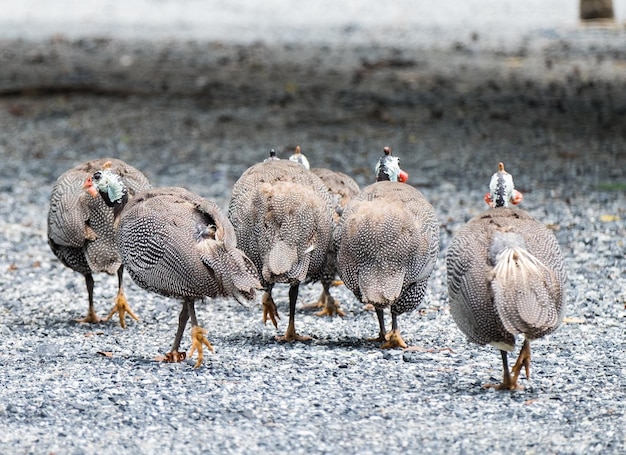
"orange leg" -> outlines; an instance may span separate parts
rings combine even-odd
[[[515,364],[512,368],[513,378],[513,383],[516,384],[520,374],[522,367],[524,367],[527,380],[530,378],[530,369],[531,357],[530,342],[526,338],[525,340],[517,360]]]
[[[384,349],[407,348],[407,345],[402,338],[399,331],[397,321],[397,315],[392,312],[392,329],[386,336],[386,341],[382,344],[381,348]]]
[[[337,315],[342,317],[346,314],[339,308],[339,302],[332,297],[329,290],[330,286],[337,286],[343,284],[341,281],[322,281],[323,289],[317,301],[306,305],[302,305],[301,309],[305,310],[322,308],[321,310],[315,313],[318,316],[331,316]]]
[[[278,328],[277,320],[280,319],[276,305],[272,297],[271,288],[264,293],[262,298],[263,314],[263,323],[265,324],[269,318],[274,326]]]
[[[322,295],[319,297],[322,302],[322,310],[316,313],[316,315],[321,316],[331,316],[337,315],[341,317],[345,316],[345,313],[341,310],[339,306],[339,302],[332,297],[330,293],[330,287],[334,283],[331,281],[325,281],[322,283],[323,287]]]
[[[201,366],[203,359],[203,346],[206,346],[209,351],[214,352],[214,350],[211,344],[204,335],[207,333],[207,330],[196,325],[192,327],[191,337],[192,339],[192,344],[191,348],[189,352],[189,358],[191,358],[197,349],[198,354],[198,358],[194,368],[198,368]]]
[[[525,341],[517,361],[513,368],[513,378],[509,370],[508,365],[507,352],[503,350],[500,351],[503,365],[503,380],[501,384],[485,384],[484,388],[495,388],[498,390],[523,390],[523,386],[517,384],[518,376],[523,365],[526,369],[527,378],[529,377],[530,355],[530,347],[529,343],[526,339]]]
[[[124,294],[123,285],[123,266],[120,266],[117,273],[118,275],[118,293],[115,300],[115,304],[107,316],[103,321],[109,321],[114,314],[119,314],[119,318],[120,324],[122,328],[126,328],[125,318],[126,312],[133,320],[138,321],[139,319],[130,307]]]

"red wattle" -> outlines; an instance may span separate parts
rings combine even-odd
[[[484,198],[485,202],[490,206],[492,206],[492,201],[490,192],[486,192],[488,193],[485,193]]]

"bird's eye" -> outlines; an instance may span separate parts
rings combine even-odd
[[[101,178],[102,174],[100,171],[98,171],[93,174],[93,179],[95,180],[99,180]]]

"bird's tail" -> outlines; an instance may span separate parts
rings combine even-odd
[[[234,297],[238,302],[243,304],[247,301],[255,300],[256,290],[261,288],[257,270],[251,260],[240,250],[236,248],[226,248],[222,242],[211,240],[205,240],[200,244],[202,250],[201,254],[202,260],[209,268],[211,268],[223,291],[224,295]]]
[[[262,272],[263,276],[266,281],[272,281],[272,276],[284,276],[290,280],[295,280],[301,282],[305,280],[308,272],[310,261],[310,253],[315,247],[311,247],[304,251],[305,255],[299,255],[297,246],[290,244],[277,237],[268,255],[268,259],[264,265]]]
[[[378,265],[372,266],[367,266],[362,268],[359,275],[359,286],[363,303],[375,303],[388,305],[394,303],[401,295],[406,273],[403,268],[392,269],[388,268],[381,270]]]
[[[512,232],[496,232],[491,245],[491,258],[494,265],[491,287],[494,295],[494,303],[499,316],[506,330],[513,334],[523,333],[531,339],[556,327],[560,321],[560,315],[558,309],[558,302],[560,298],[560,287],[554,273],[535,256],[527,250],[524,240],[519,234]]]

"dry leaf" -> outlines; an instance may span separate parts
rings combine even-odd
[[[586,323],[586,320],[584,318],[572,317],[565,317],[563,321],[564,323],[577,324],[582,324]]]
[[[605,222],[613,222],[618,221],[620,220],[619,216],[615,215],[608,214],[604,214],[600,216],[600,221]]]

